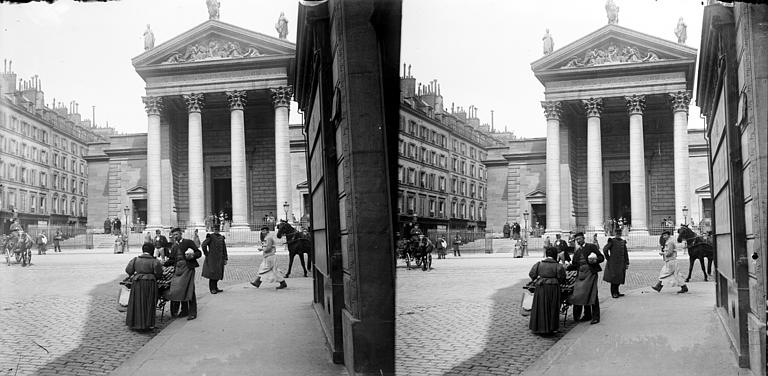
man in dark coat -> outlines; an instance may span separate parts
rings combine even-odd
[[[554,247],[558,249],[558,259],[569,262],[571,261],[571,258],[568,249],[569,248],[567,242],[561,238],[561,234],[556,234],[556,241],[555,239]]]
[[[161,232],[158,228],[155,233],[154,242],[155,253],[154,256],[164,262],[167,257],[168,257],[170,244],[165,236]]]
[[[197,315],[197,308],[194,281],[195,273],[195,268],[200,266],[197,260],[203,255],[191,239],[182,239],[181,228],[173,228],[170,233],[173,243],[171,247],[170,258],[164,263],[164,267],[173,265],[175,269],[171,282],[169,294],[169,300],[171,300],[171,316],[187,317],[188,320],[194,320]],[[181,307],[181,311],[179,315],[179,307]]]
[[[121,222],[119,218],[115,218],[114,227],[115,234],[116,233],[120,233],[121,231]]]
[[[513,237],[515,240],[519,240],[520,238],[521,228],[519,224],[520,223],[514,222],[512,226],[512,231]]]
[[[503,227],[503,237],[505,238],[509,238],[510,236],[510,230],[511,232],[510,226],[508,222],[506,222]]]
[[[629,264],[627,248],[625,240],[621,238],[621,230],[617,230],[615,238],[609,238],[603,249],[603,253],[606,260],[606,267],[603,276],[603,280],[611,284],[611,294],[613,298],[618,298],[625,295],[619,292],[619,285],[625,284],[625,274]]]
[[[202,269],[202,277],[209,279],[209,289],[211,294],[216,294],[223,291],[217,285],[218,281],[223,279],[224,273],[224,268],[228,259],[225,237],[220,234],[218,227],[215,227],[213,233],[207,235],[201,245],[205,258]]]
[[[103,226],[104,230],[104,234],[111,234],[112,222],[109,217],[107,217],[104,222]]]
[[[591,324],[596,324],[600,322],[600,313],[598,295],[598,272],[603,271],[599,264],[606,260],[596,245],[590,243],[586,243],[583,232],[579,232],[575,234],[576,246],[571,265],[568,266],[567,270],[574,270],[578,271],[577,277],[574,286],[573,292],[569,300],[573,307],[574,320],[579,321],[587,321],[591,320]],[[584,310],[584,317],[580,318]]]

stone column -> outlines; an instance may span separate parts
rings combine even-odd
[[[542,101],[541,104],[544,110],[547,121],[546,158],[546,233],[553,234],[561,232],[560,202],[560,151],[559,139],[561,108],[561,102],[557,101]]]
[[[291,194],[293,187],[291,187],[291,174],[289,132],[289,111],[290,101],[292,94],[292,88],[290,87],[279,87],[275,89],[271,89],[272,98],[275,109],[275,171],[276,193],[276,218],[285,218],[285,213],[284,204],[287,202],[289,206],[288,213],[290,221],[291,210],[290,206],[292,201]]]
[[[246,91],[232,91],[226,93],[228,98],[231,115],[231,170],[232,206],[232,230],[248,230],[248,204],[247,193],[246,170],[245,138],[244,127],[244,107],[246,103]]]
[[[582,101],[585,107],[587,119],[587,198],[588,210],[587,227],[588,231],[592,231],[603,232],[603,172],[601,142],[601,127],[600,118],[602,110],[602,98],[591,98]]]
[[[162,193],[161,174],[161,149],[160,112],[162,109],[162,97],[145,96],[147,97],[142,97],[148,117],[147,148],[147,230],[152,231],[163,228],[161,212]]]
[[[634,233],[648,234],[647,221],[647,211],[646,178],[644,158],[644,142],[643,119],[643,112],[645,108],[645,96],[634,95],[625,97],[629,116],[630,171],[631,217],[631,231]]]
[[[200,229],[205,230],[204,223],[204,206],[205,202],[204,193],[203,149],[202,142],[202,128],[201,113],[204,103],[204,97],[202,93],[183,95],[188,111],[188,192],[189,214],[189,221],[187,227],[188,230]]]
[[[679,91],[675,93],[670,93],[674,118],[673,128],[674,158],[675,209],[675,227],[684,222],[683,207],[687,207],[690,213],[690,205],[689,196],[690,192],[689,171],[689,161],[687,125],[688,111],[691,95],[691,91]]]

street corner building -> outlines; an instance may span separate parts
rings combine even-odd
[[[306,172],[303,137],[300,125],[289,127],[289,111],[293,90],[292,83],[295,66],[295,44],[284,39],[249,30],[214,19],[209,20],[157,46],[147,46],[146,51],[132,59],[136,72],[145,81],[146,95],[135,99],[145,104],[148,128],[146,134],[115,135],[100,143],[92,144],[87,158],[91,176],[98,177],[89,188],[92,198],[88,213],[93,219],[120,215],[126,206],[134,223],[139,220],[151,229],[179,226],[189,229],[205,229],[205,216],[223,211],[231,222],[231,230],[257,230],[267,216],[296,220],[307,217]]]
[[[574,42],[548,53],[531,64],[532,72],[544,87],[542,127],[546,127],[547,138],[510,139],[504,145],[489,147],[486,162],[488,179],[488,225],[499,229],[507,221],[523,221],[525,212],[530,213],[532,227],[544,227],[547,234],[576,230],[602,233],[609,218],[626,218],[635,234],[648,235],[649,229],[658,228],[664,219],[671,217],[675,224],[700,220],[711,216],[704,130],[688,130],[689,107],[694,80],[697,50],[684,44],[635,31],[615,23],[611,23]]]

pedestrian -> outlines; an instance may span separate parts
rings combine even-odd
[[[675,240],[671,236],[671,232],[666,230],[661,234],[665,241],[665,242],[659,255],[662,255],[665,263],[660,272],[657,284],[651,287],[658,292],[660,292],[664,285],[679,286],[682,288],[677,293],[685,293],[689,291],[682,276],[680,270],[677,260],[677,253],[675,244]]]
[[[453,251],[454,257],[461,257],[460,251],[460,247],[462,243],[462,239],[458,232],[455,236],[453,243]]]
[[[529,273],[529,276],[534,283],[535,289],[531,311],[529,325],[529,329],[538,334],[551,334],[557,332],[559,328],[559,318],[561,302],[561,295],[560,284],[566,283],[566,275],[564,266],[559,264],[556,259],[558,251],[555,247],[547,247],[545,251],[546,258],[534,264]]]
[[[46,254],[47,248],[47,238],[45,234],[45,232],[41,232],[38,236],[37,239],[38,251],[38,255],[42,255]]]
[[[152,243],[144,243],[142,246],[142,253],[138,256],[130,260],[125,270],[131,278],[132,283],[127,307],[126,320],[126,324],[130,329],[137,330],[149,330],[154,329],[156,315],[155,310],[158,297],[158,291],[157,280],[161,279],[163,274],[163,269],[160,261],[153,257],[154,248]]]
[[[518,240],[520,239],[521,228],[518,222],[514,222],[512,226],[512,235],[513,239]]]
[[[550,236],[546,236],[544,240],[543,245],[545,249],[551,247],[552,247],[552,242],[551,244]]]
[[[112,222],[109,217],[107,217],[104,222],[103,227],[104,225],[104,234],[111,234]]]
[[[628,253],[625,240],[621,238],[622,232],[618,229],[614,238],[609,238],[603,249],[603,253],[606,261],[606,265],[603,277],[603,281],[610,283],[610,290],[613,298],[618,298],[625,295],[619,292],[619,286],[625,283],[625,277],[629,264]]]
[[[57,230],[55,234],[53,239],[54,247],[54,252],[61,252],[61,248],[60,243],[63,239],[63,234],[61,230]]]
[[[143,243],[149,243],[154,244],[151,232],[147,231],[145,234],[143,241]],[[153,253],[154,255],[154,250]]]
[[[571,264],[566,270],[574,270],[578,272],[576,280],[574,284],[573,292],[569,299],[569,303],[573,305],[573,313],[575,321],[591,321],[591,324],[596,324],[600,322],[600,312],[598,294],[598,272],[603,271],[600,265],[605,259],[598,247],[593,244],[585,242],[585,238],[583,232],[579,232],[575,234],[576,247]],[[582,310],[584,314],[582,319]]]
[[[199,267],[198,259],[203,255],[191,239],[182,239],[181,228],[175,228],[171,230],[170,236],[172,240],[170,255],[168,259],[165,263],[165,266],[175,266],[175,271],[171,281],[171,285],[169,293],[169,300],[171,300],[171,307],[170,309],[172,317],[182,317],[187,316],[187,320],[194,320],[197,315],[197,307],[194,280],[195,272],[195,268]]]
[[[503,236],[504,238],[508,238],[510,237],[510,233],[511,231],[510,226],[508,222],[506,222],[503,227]]]
[[[597,232],[593,234],[592,243],[599,247],[599,244]]]
[[[568,250],[569,248],[568,244],[562,239],[561,234],[555,234],[556,238],[555,242],[554,247],[558,249],[558,260],[562,263],[569,262],[570,264],[571,258]]]
[[[163,234],[162,236],[161,230],[157,229],[155,232],[154,242],[155,251],[154,256],[164,263],[168,257],[170,244],[167,239]]]
[[[258,289],[263,281],[270,283],[277,282],[280,284],[275,289],[283,289],[287,287],[286,283],[278,270],[276,262],[276,251],[275,244],[276,242],[273,236],[269,234],[269,226],[262,226],[260,235],[261,245],[258,250],[263,252],[263,259],[258,270],[258,274],[255,280],[250,283]]]
[[[194,232],[193,239],[192,239],[196,246],[199,248],[201,247],[201,243],[200,238],[198,233],[198,229],[195,229]]]
[[[202,269],[202,278],[209,278],[209,290],[212,295],[224,291],[218,288],[218,281],[223,279],[224,275],[224,267],[227,263],[228,258],[225,237],[221,235],[217,227],[212,234],[207,234],[206,238],[202,243],[202,250],[205,256]]]
[[[447,248],[447,243],[443,235],[440,235],[437,240],[436,248],[438,256],[438,259],[444,259],[446,258]]]
[[[115,234],[117,234],[121,233],[121,223],[120,219],[116,217],[114,223],[114,230]]]

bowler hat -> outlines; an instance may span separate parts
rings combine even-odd
[[[584,233],[582,232],[579,232],[575,233],[574,237],[584,237]]]

